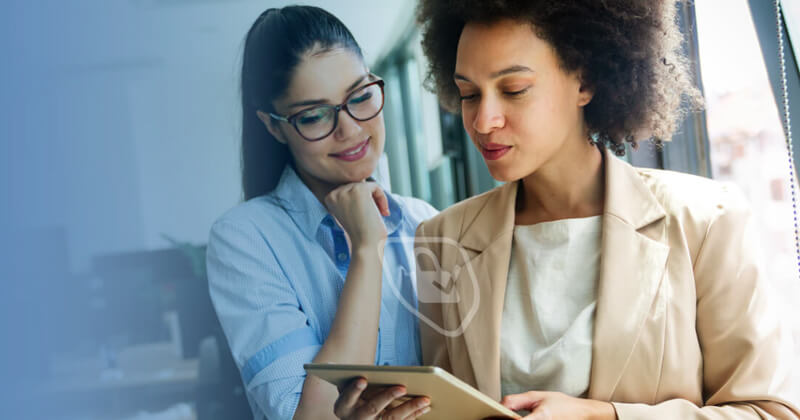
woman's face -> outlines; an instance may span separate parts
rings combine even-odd
[[[338,113],[338,123],[334,131],[320,140],[311,142],[304,139],[290,123],[273,120],[266,124],[277,140],[287,144],[298,171],[305,182],[324,183],[332,186],[365,180],[374,170],[383,151],[385,132],[382,112],[370,120],[357,122],[344,109]],[[338,105],[344,102],[350,94],[372,81],[363,62],[355,53],[342,47],[321,53],[312,51],[303,58],[295,70],[286,94],[272,103],[278,114],[289,116],[320,104]],[[262,120],[270,117],[259,114]]]
[[[506,20],[487,25],[470,23],[463,29],[458,46],[454,79],[460,94],[463,123],[474,144],[482,154],[492,176],[501,182],[521,179],[549,165],[568,162],[571,148],[587,145],[588,137],[583,118],[583,107],[591,100],[592,94],[583,88],[577,75],[567,73],[561,69],[556,53],[548,43],[537,37],[529,24]]]

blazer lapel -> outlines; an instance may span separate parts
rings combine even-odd
[[[605,151],[605,172],[606,186],[601,258],[593,346],[593,357],[589,396],[594,399],[609,400],[621,377],[635,345],[644,321],[650,310],[664,273],[669,249],[665,242],[665,212],[633,167]],[[467,253],[469,261],[454,264],[453,275],[458,301],[456,305],[459,325],[478,389],[498,401],[501,397],[500,372],[500,337],[502,316],[513,235],[515,208],[518,182],[512,182],[488,194],[483,204],[474,214],[465,214],[458,242]],[[451,345],[461,345],[456,339]]]
[[[455,285],[459,298],[457,305],[460,325],[463,330],[464,340],[478,389],[496,400],[500,399],[500,326],[503,309],[508,266],[510,258],[514,224],[517,182],[507,184],[487,195],[485,204],[471,220],[467,220],[470,216],[466,214],[459,243],[472,258],[460,265],[456,265],[454,271]]]
[[[606,187],[602,239],[602,249],[593,342],[593,357],[589,395],[591,399],[606,400],[611,399],[631,355],[644,322],[650,311],[665,270],[669,249],[665,242],[665,212],[635,169],[606,151]]]

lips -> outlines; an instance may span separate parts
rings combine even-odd
[[[357,161],[365,156],[369,148],[369,147],[371,137],[351,148],[342,151],[337,153],[330,154],[329,156],[342,160],[347,161]]]
[[[486,160],[495,160],[499,159],[507,153],[512,147],[512,146],[494,143],[488,143],[484,144],[479,144],[480,151]]]

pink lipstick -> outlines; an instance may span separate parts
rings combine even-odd
[[[371,137],[366,140],[353,147],[338,153],[330,154],[330,156],[338,159],[346,161],[351,162],[359,160],[365,156],[368,151]]]

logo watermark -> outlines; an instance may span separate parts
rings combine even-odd
[[[480,301],[478,279],[470,263],[469,253],[456,241],[448,238],[391,237],[380,243],[385,252],[391,249],[408,256],[407,250],[413,250],[413,255],[407,260],[413,271],[420,263],[426,269],[409,273],[402,263],[388,269],[397,271],[397,276],[390,276],[389,286],[393,294],[403,306],[420,320],[442,335],[450,337],[461,336],[477,312]],[[461,312],[461,320],[455,329],[444,328],[419,311],[416,302],[411,302],[402,294],[398,285],[407,278],[416,284],[418,302],[426,304],[458,304],[460,312],[467,308],[466,313]],[[462,264],[456,264],[452,272],[444,270],[438,256],[431,250],[432,246],[441,249],[445,247],[453,247]],[[474,290],[472,302],[463,301],[456,283],[467,281]]]

